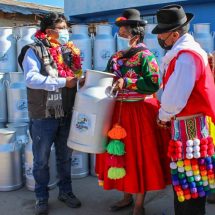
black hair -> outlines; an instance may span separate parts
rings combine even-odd
[[[181,27],[176,30],[180,35],[181,36],[185,35],[184,34],[189,32],[190,24],[190,23],[187,24]]]
[[[67,20],[66,17],[62,14],[54,13],[50,13],[46,15],[44,15],[46,16],[41,19],[40,27],[40,29],[42,32],[46,32],[44,31],[48,28],[55,28],[55,26],[57,23],[66,22],[67,24]]]
[[[139,26],[127,25],[129,26],[125,26],[132,35],[134,36],[138,35],[140,38],[138,42],[139,43],[143,42],[143,41],[145,34],[145,28],[143,26]]]

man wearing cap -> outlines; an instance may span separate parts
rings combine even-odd
[[[158,22],[157,26],[153,29],[152,33],[157,35],[158,41],[161,47],[168,51],[162,60],[161,69],[164,75],[163,80],[164,89],[161,99],[161,105],[157,121],[158,125],[165,128],[168,127],[168,122],[171,122],[171,127],[172,139],[169,144],[168,155],[172,160],[170,164],[173,185],[175,197],[175,215],[201,215],[205,214],[205,196],[210,192],[215,190],[214,171],[213,164],[215,161],[213,140],[209,135],[206,119],[206,116],[210,116],[215,122],[215,86],[208,62],[207,54],[188,32],[189,28],[189,22],[193,19],[193,14],[184,12],[183,8],[179,5],[167,5],[156,12]]]

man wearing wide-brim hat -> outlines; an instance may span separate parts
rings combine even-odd
[[[206,116],[210,116],[215,123],[215,87],[212,74],[208,62],[207,54],[188,32],[189,28],[189,24],[193,17],[192,13],[185,13],[183,8],[179,5],[167,5],[156,12],[158,24],[152,31],[153,34],[157,34],[158,41],[161,47],[168,51],[162,60],[161,70],[164,74],[163,81],[164,90],[161,99],[161,106],[158,117],[157,122],[160,127],[167,128],[171,120],[171,127],[172,139],[169,144],[168,155],[172,160],[170,164],[175,200],[174,202],[176,215],[205,215],[205,198],[208,193],[215,190],[215,184],[214,179],[215,173],[213,165],[215,161],[213,140],[209,135],[206,119]]]

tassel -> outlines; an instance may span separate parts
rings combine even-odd
[[[112,167],[116,167],[120,168],[125,166],[124,156],[121,156],[109,155],[107,159],[107,165]]]
[[[108,132],[108,136],[112,139],[115,139],[119,140],[125,138],[127,135],[125,129],[120,126],[119,124],[115,124],[113,128]]]
[[[108,178],[116,180],[116,179],[120,179],[124,177],[126,174],[126,172],[124,168],[119,168],[111,167],[110,169],[109,167],[108,174]]]
[[[125,150],[124,143],[119,140],[111,140],[108,145],[107,147],[107,151],[109,154],[116,155],[120,156],[125,154]]]

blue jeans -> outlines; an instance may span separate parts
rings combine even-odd
[[[35,190],[36,198],[41,200],[48,199],[49,195],[48,191],[49,175],[49,158],[52,144],[54,143],[56,153],[57,169],[59,181],[58,186],[60,192],[72,192],[71,177],[71,156],[72,150],[67,147],[67,140],[69,133],[71,118],[62,118],[58,119],[52,118],[47,118],[45,119],[31,119],[30,126],[29,128],[33,143],[33,148],[32,146],[33,154],[33,174],[35,181]]]

